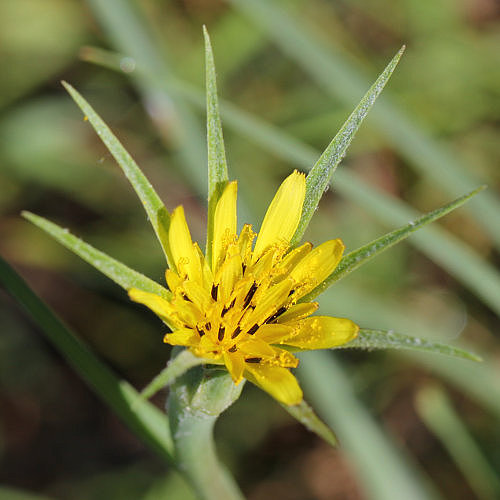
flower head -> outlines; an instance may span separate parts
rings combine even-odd
[[[290,248],[290,242],[298,226],[303,206],[306,188],[304,175],[295,170],[281,185],[270,205],[257,236],[247,223],[237,235],[237,182],[228,182],[216,206],[214,221],[214,232],[210,259],[204,256],[197,243],[193,244],[182,206],[177,207],[172,214],[168,236],[171,268],[166,271],[166,280],[172,295],[170,299],[136,289],[129,290],[130,299],[148,306],[173,330],[165,335],[164,341],[172,345],[184,346],[196,355],[215,364],[225,365],[237,385],[244,377],[259,386],[281,402],[288,405],[298,404],[302,399],[302,392],[290,369],[298,366],[298,359],[289,351],[332,348],[354,339],[359,329],[351,320],[324,316],[311,316],[319,306],[316,302],[308,303],[299,301],[331,274],[340,261],[344,248],[340,239],[328,241],[315,248],[308,242],[296,248]]]

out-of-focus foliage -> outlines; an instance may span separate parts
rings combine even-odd
[[[173,77],[202,88],[204,79],[202,23],[208,25],[214,49],[220,96],[315,149],[323,150],[352,110],[281,49],[235,2],[179,0],[148,1],[2,0],[0,12],[0,251],[108,365],[124,378],[141,388],[163,368],[170,351],[161,343],[165,327],[151,315],[130,304],[124,292],[21,218],[20,210],[30,210],[57,222],[109,254],[163,284],[164,260],[140,206],[114,162],[58,82],[63,79],[75,86],[103,117],[145,171],[169,210],[182,202],[195,238],[203,245],[206,210],[206,170],[203,110],[186,102]],[[431,426],[425,426],[414,406],[414,398],[431,378],[449,395],[458,417],[482,457],[473,466],[484,463],[497,475],[500,468],[498,385],[498,317],[473,291],[409,244],[404,242],[332,287],[321,301],[321,312],[354,318],[361,326],[384,329],[448,342],[462,340],[486,358],[482,365],[436,357],[408,357],[398,353],[339,353],[342,375],[326,391],[334,405],[337,392],[345,408],[317,408],[338,433],[342,448],[333,451],[295,423],[281,408],[248,385],[242,398],[221,418],[216,435],[219,449],[249,498],[378,498],[376,485],[389,473],[379,461],[360,461],[363,439],[370,439],[372,454],[398,448],[412,485],[433,484],[431,490],[446,498],[471,498],[493,488],[471,486],[465,467]],[[366,76],[367,87],[404,42],[408,49],[384,93],[433,141],[455,153],[470,175],[489,185],[490,196],[499,189],[498,154],[500,8],[494,0],[380,0],[268,2],[301,21],[301,28]],[[164,465],[105,410],[7,295],[0,291],[0,484],[58,498],[85,499],[189,498],[186,487],[175,475],[166,476]],[[356,178],[425,212],[451,200],[445,189],[401,155],[369,115],[339,169],[353,174]],[[223,124],[230,178],[238,178],[243,212],[260,215],[292,164],[256,145],[224,120]],[[305,237],[314,243],[339,235],[350,251],[383,234],[388,228],[366,206],[331,188],[322,200]],[[493,268],[499,260],[490,234],[472,213],[462,209],[439,222]],[[156,41],[150,47],[135,29],[136,21]],[[357,428],[347,416],[350,404],[355,409]],[[90,63],[100,53],[107,66]],[[316,403],[313,390],[305,398]],[[349,384],[339,386],[347,373]]]

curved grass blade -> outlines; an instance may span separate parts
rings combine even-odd
[[[157,294],[167,299],[170,298],[170,292],[164,287],[147,277],[91,246],[59,226],[58,225],[32,213],[25,211],[21,213],[25,218],[49,234],[65,247],[72,251],[84,260],[123,288],[128,291],[132,288],[137,288],[141,290]]]
[[[322,351],[301,353],[299,366],[297,370],[299,379],[305,393],[315,408],[323,417],[328,425],[335,429],[343,450],[356,467],[356,473],[366,498],[373,500],[433,500],[437,498],[429,481],[423,481],[411,459],[407,459],[404,449],[397,446],[394,438],[377,423],[356,397],[352,381],[342,367],[329,352]]]
[[[142,399],[136,390],[125,381],[119,379],[102,363],[95,356],[62,322],[46,304],[36,295],[10,265],[0,257],[0,282],[6,289],[24,308],[38,326],[79,374],[137,436],[169,463],[174,464],[173,448],[168,421],[164,415],[155,407]]]
[[[425,424],[441,442],[465,477],[479,499],[486,500],[500,497],[500,478],[498,474],[488,462],[483,453],[455,408],[444,390],[437,386],[427,386],[418,391],[415,403],[418,414]]]
[[[338,440],[334,433],[315,413],[313,410],[303,399],[300,404],[292,406],[281,404],[282,407],[291,415],[306,427],[309,431],[313,432],[332,446],[337,448],[338,444]]]
[[[428,213],[409,223],[387,234],[382,236],[362,247],[349,253],[342,258],[338,266],[327,278],[308,294],[300,300],[304,302],[309,302],[322,293],[334,283],[347,275],[382,252],[408,237],[414,232],[428,224],[442,217],[462,205],[486,187],[482,186],[477,189],[433,211]]]
[[[215,209],[218,201],[228,180],[228,175],[226,158],[222,128],[219,111],[216,82],[216,75],[214,59],[209,35],[205,26],[203,26],[203,31],[205,43],[206,88],[207,128],[208,164],[208,211],[207,232],[206,253],[208,262],[211,262]]]
[[[334,349],[348,349],[352,348],[369,349],[403,349],[430,352],[458,358],[462,358],[479,362],[483,360],[480,357],[468,351],[456,347],[426,339],[399,334],[389,330],[360,329],[357,338],[343,345],[337,347]]]
[[[295,245],[300,242],[325,190],[328,186],[337,166],[344,157],[349,146],[357,131],[391,76],[405,49],[404,45],[393,58],[362,99],[310,171],[306,180],[306,193],[302,212],[298,227],[291,241],[291,245]]]
[[[170,216],[163,203],[150,183],[133,159],[109,128],[84,98],[69,84],[63,81],[62,84],[76,103],[80,108],[98,135],[115,159],[132,185],[142,203],[145,210],[170,265],[172,266],[173,262],[169,248],[168,237],[168,230],[170,223]]]
[[[165,368],[141,391],[141,397],[147,399],[151,397],[161,390],[175,381],[175,379],[184,374],[188,370],[193,367],[209,362],[209,361],[196,356],[187,350],[183,350],[174,358],[170,360]]]

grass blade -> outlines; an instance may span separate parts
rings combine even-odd
[[[437,437],[448,451],[451,457],[467,479],[469,484],[479,499],[487,500],[500,497],[500,478],[485,458],[480,448],[474,440],[465,424],[457,413],[445,392],[437,386],[428,386],[419,390],[416,399],[416,407],[418,413],[426,425]]]
[[[148,399],[167,386],[174,382],[175,379],[183,374],[191,368],[207,362],[207,360],[196,356],[187,350],[183,350],[174,358],[170,360],[165,368],[141,391],[141,398]]]
[[[142,203],[159,241],[167,258],[169,263],[173,263],[170,253],[167,234],[170,222],[170,216],[163,203],[148,180],[130,155],[104,122],[85,99],[68,83],[62,82],[64,86],[73,99],[80,108],[100,138],[106,146],[117,162],[132,185]]]
[[[23,307],[36,324],[67,360],[70,364],[98,395],[122,420],[140,439],[169,463],[174,463],[173,456],[173,447],[170,435],[168,420],[157,408],[142,399],[138,392],[127,382],[119,379],[102,363],[93,354],[62,322],[46,304],[36,295],[10,265],[0,257],[0,282],[5,288]]]
[[[301,353],[298,374],[302,385],[308,398],[325,420],[327,424],[335,429],[343,450],[355,466],[357,475],[365,497],[372,500],[428,500],[437,498],[433,491],[428,490],[429,483],[423,481],[412,467],[410,461],[405,459],[404,452],[396,447],[392,440],[373,419],[354,395],[354,389],[342,367],[337,363],[330,353],[323,351]]]
[[[426,339],[399,334],[392,331],[367,329],[360,329],[359,333],[357,338],[348,343],[335,348],[340,349],[359,348],[364,349],[403,349],[430,352],[448,356],[462,358],[474,361],[483,361],[480,357],[466,350]]]
[[[208,262],[211,262],[215,209],[218,201],[228,180],[228,174],[222,127],[219,112],[216,81],[216,73],[213,53],[209,35],[205,25],[203,31],[205,43],[206,88],[207,128],[208,164],[208,211],[207,232],[206,253]]]
[[[362,99],[310,171],[306,180],[306,195],[299,225],[290,245],[295,245],[300,242],[325,190],[328,186],[338,165],[344,157],[349,146],[357,131],[391,76],[405,49],[404,45],[390,62]]]
[[[466,202],[471,198],[483,190],[485,186],[479,188],[451,202],[446,205],[424,215],[400,228],[380,237],[358,249],[351,252],[343,257],[336,269],[321,283],[301,300],[305,302],[311,301],[334,283],[347,275],[385,250],[393,246],[406,238],[419,229],[451,212]]]
[[[347,105],[352,106],[357,100],[356,94],[361,94],[367,86],[366,80],[353,64],[339,52],[320,43],[313,31],[306,28],[304,20],[299,20],[290,15],[276,3],[263,0],[231,0],[235,5],[258,25],[284,52],[307,72],[323,88],[333,96],[340,99]],[[474,177],[469,168],[447,147],[435,141],[416,125],[414,120],[384,98],[373,111],[371,115],[373,122],[398,152],[426,177],[454,197],[471,190],[485,182]],[[494,193],[490,192],[476,199],[468,207],[469,211],[474,214],[477,221],[500,247],[500,226],[497,221],[500,211],[500,199]]]
[[[338,441],[333,431],[317,416],[312,408],[303,399],[300,404],[292,406],[285,405],[281,405],[286,411],[306,427],[309,431],[313,432],[332,446],[337,448],[338,444]]]
[[[50,235],[67,248],[72,251],[88,263],[126,290],[133,288],[137,288],[141,290],[157,294],[165,298],[170,298],[170,292],[164,287],[147,277],[91,246],[54,223],[32,213],[24,211],[22,214],[25,218]]]

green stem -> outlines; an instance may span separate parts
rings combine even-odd
[[[181,421],[179,421],[174,440],[175,444],[176,457],[179,469],[185,476],[197,493],[202,500],[240,500],[244,498],[235,482],[224,466],[218,461],[213,438],[213,429],[217,417],[209,416],[202,418],[185,412]]]
[[[244,498],[233,478],[217,457],[213,436],[214,425],[219,415],[238,398],[243,384],[235,386],[227,372],[199,367],[191,370],[181,377],[172,385],[167,404],[167,409],[174,445],[174,457],[179,470],[189,482],[202,500],[240,500]]]

